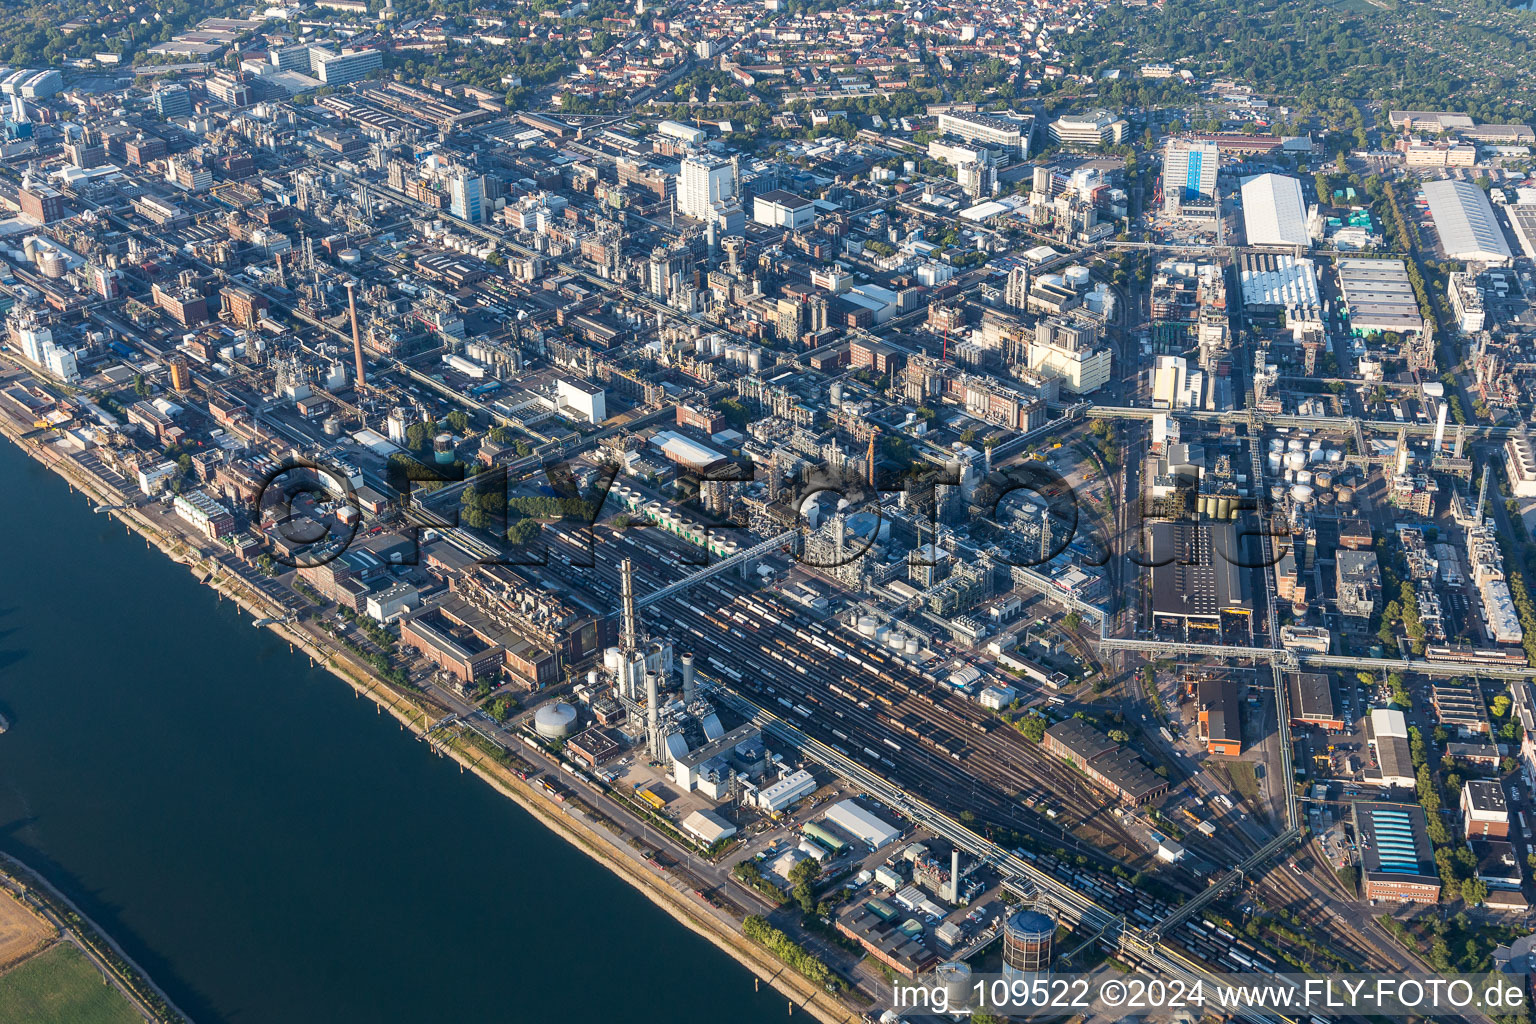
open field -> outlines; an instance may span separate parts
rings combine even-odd
[[[54,937],[54,929],[9,895],[0,895],[0,967],[16,963],[39,948],[44,942]]]
[[[102,976],[77,948],[67,943],[60,943],[0,977],[0,1021],[24,1021],[28,1024],[139,1024],[141,1018],[117,989],[103,983]]]

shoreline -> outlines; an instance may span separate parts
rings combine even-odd
[[[429,741],[434,751],[451,756],[463,771],[471,772],[524,810],[559,837],[636,889],[664,912],[723,951],[788,1000],[792,1009],[808,1013],[824,1024],[844,1024],[861,1019],[862,1014],[797,973],[741,933],[706,914],[662,878],[613,850],[594,823],[571,820],[575,815],[559,811],[524,780],[487,753],[472,760],[456,741]],[[291,624],[277,620],[266,627],[352,688],[355,696],[372,699],[381,714],[386,711],[419,740],[426,737],[431,712],[419,708],[410,694],[401,694],[350,658],[316,648],[313,639]],[[287,617],[288,609],[267,606],[268,598],[236,579],[237,587],[220,564],[180,538],[167,537],[134,507],[107,512],[174,562],[185,565],[197,581],[232,601],[254,619]],[[65,459],[51,459],[43,444],[28,441],[7,414],[0,413],[0,434],[40,465],[58,475],[72,488],[97,504],[120,504],[118,497],[104,491],[105,485]],[[115,950],[116,943],[97,930]]]

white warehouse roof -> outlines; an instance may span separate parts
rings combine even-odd
[[[878,850],[901,835],[898,830],[851,800],[843,800],[832,806],[825,815],[825,820],[860,841]]]
[[[1458,179],[1445,179],[1426,183],[1423,190],[1444,252],[1448,258],[1495,263],[1501,263],[1510,259],[1511,251],[1494,214],[1486,193],[1474,183]]]
[[[1240,185],[1244,222],[1248,245],[1292,245],[1307,247],[1310,241],[1307,228],[1306,210],[1300,181],[1296,178],[1277,174],[1265,174],[1245,179]]]

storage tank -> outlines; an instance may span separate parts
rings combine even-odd
[[[893,631],[890,636],[888,641],[891,648],[897,651],[904,650],[907,639],[905,635],[898,631]]]
[[[1304,442],[1298,439],[1291,439],[1287,444],[1288,451],[1299,452],[1303,450]]]
[[[1313,451],[1320,450],[1323,446],[1323,441],[1314,439],[1308,443],[1308,450]]]
[[[1294,500],[1301,504],[1309,503],[1312,499],[1314,491],[1311,486],[1302,484],[1296,484],[1291,489],[1291,495]]]
[[[434,449],[435,461],[440,464],[451,464],[454,460],[454,445],[452,435],[446,432],[438,434],[434,440]]]
[[[860,617],[857,621],[857,628],[859,633],[867,637],[875,637],[877,629],[877,620],[872,616],[866,615]]]
[[[1296,471],[1288,468],[1284,471],[1283,478],[1287,485],[1295,482]]]
[[[1318,470],[1313,473],[1313,478],[1312,482],[1314,486],[1320,489],[1331,489],[1334,483],[1333,474],[1327,470]]]
[[[1354,489],[1348,486],[1343,486],[1337,492],[1337,501],[1342,504],[1349,504],[1353,502],[1355,494]]]
[[[905,649],[905,653],[912,655],[916,655],[920,653],[922,647],[920,640],[915,637],[909,637],[906,642]]]
[[[1229,496],[1220,496],[1217,501],[1218,509],[1218,517],[1223,520],[1233,519],[1235,515],[1235,500]]]
[[[1269,443],[1271,452],[1283,452],[1285,445],[1284,439],[1278,438],[1272,438]]]
[[[971,966],[963,961],[941,963],[934,969],[935,980],[944,993],[944,1005],[951,1014],[962,1010],[975,995]]]
[[[1326,462],[1326,451],[1319,449],[1308,452],[1308,460],[1310,464],[1320,464]]]
[[[1305,468],[1307,464],[1307,458],[1304,452],[1294,451],[1287,454],[1285,462],[1287,468],[1298,471]]]
[[[1089,287],[1091,280],[1091,271],[1086,267],[1074,265],[1065,269],[1064,278],[1067,285],[1076,291],[1082,291]]]
[[[1313,481],[1312,473],[1305,470],[1296,472],[1295,483],[1303,485],[1310,485]]]
[[[564,702],[559,702],[554,704],[546,705],[537,710],[534,717],[535,730],[541,736],[547,739],[565,739],[574,732],[578,714],[576,708]]]
[[[326,436],[337,437],[341,432],[341,421],[336,415],[331,415],[326,417],[322,423],[322,431]]]
[[[1271,475],[1278,475],[1282,469],[1283,459],[1281,453],[1273,451],[1269,453],[1267,461],[1268,471]]]
[[[1342,461],[1343,457],[1342,451],[1337,449],[1328,449],[1327,454],[1326,461],[1330,463],[1336,463]]]
[[[1269,493],[1272,501],[1279,502],[1284,499],[1286,492],[1286,486],[1279,484],[1275,484],[1270,487]]]
[[[1332,491],[1324,490],[1316,491],[1315,498],[1319,505],[1328,505],[1333,503],[1334,499],[1334,495]]]
[[[1004,923],[1003,974],[1010,980],[1030,977],[1048,972],[1052,961],[1052,943],[1056,926],[1050,917],[1038,910],[1026,909],[1016,913]]]

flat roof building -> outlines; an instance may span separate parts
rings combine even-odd
[[[1505,791],[1497,779],[1473,779],[1465,782],[1461,791],[1460,804],[1466,838],[1508,837],[1509,833],[1509,813]]]
[[[1291,723],[1292,727],[1313,726],[1330,731],[1343,730],[1344,723],[1335,706],[1330,678],[1324,673],[1303,673],[1292,674],[1289,681]]]
[[[1422,808],[1416,805],[1366,802],[1360,801],[1351,806],[1354,828],[1361,859],[1363,894],[1366,899],[1393,902],[1438,902],[1441,886]]]

